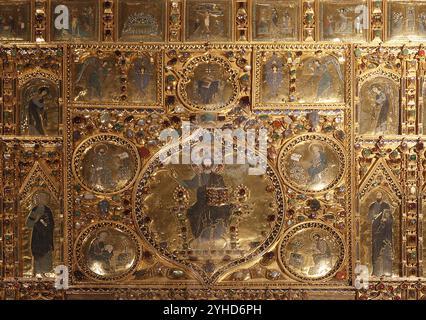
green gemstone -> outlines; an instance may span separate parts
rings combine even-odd
[[[362,53],[362,51],[358,48],[357,48],[354,53],[355,53],[356,58],[357,57],[360,57]]]

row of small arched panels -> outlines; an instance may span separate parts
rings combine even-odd
[[[170,113],[201,113],[228,114],[237,109],[256,112],[277,111],[299,106],[303,108],[307,105],[338,109],[346,108],[351,105],[351,62],[350,46],[299,45],[294,48],[270,49],[249,46],[242,48],[235,46],[228,47],[219,45],[208,51],[184,47],[172,46],[167,50],[154,49],[141,51],[118,46],[77,46],[72,47],[66,60],[69,80],[66,85],[69,95],[65,99],[74,107],[107,106],[117,108],[147,108]],[[394,58],[401,53],[401,48],[393,47],[380,52],[373,48],[356,49],[356,63],[368,66],[357,70],[359,74],[355,95],[355,104],[358,123],[357,133],[364,135],[374,135],[381,134],[396,135],[400,133],[401,101],[403,88],[400,84],[403,77],[400,58]],[[25,63],[25,70],[18,72],[18,77],[19,132],[24,135],[56,135],[61,121],[59,102],[61,94],[59,70],[56,83],[48,79],[53,74],[36,67],[37,61]],[[38,48],[19,50],[19,61],[36,56]],[[43,117],[35,112],[37,103],[43,103]],[[383,52],[395,59],[380,64]],[[420,54],[419,48],[412,48],[407,54]],[[5,52],[12,57],[14,49],[9,48]],[[423,122],[414,110],[413,117]],[[5,124],[8,108],[5,102]],[[256,51],[252,62],[252,50]],[[419,97],[423,96],[420,89]]]
[[[311,37],[321,41],[351,41],[362,42],[372,40],[371,24],[380,31],[386,25],[386,40],[424,40],[426,36],[426,3],[422,1],[386,1],[384,6],[382,1],[352,0],[332,0],[306,1],[303,5],[301,0],[276,1],[270,0],[235,1],[223,0],[208,1],[196,0],[178,0],[174,1],[158,0],[130,0],[110,1],[88,0],[51,0],[47,9],[42,15],[38,7],[37,15],[31,0],[0,1],[0,40],[23,41],[34,41],[36,20],[46,18],[50,32],[46,40],[57,41],[101,41],[101,25],[116,25],[116,31],[109,30],[107,40],[155,42],[170,41],[243,41],[252,39],[256,41],[296,41]],[[319,28],[312,33],[315,23]],[[304,23],[306,30],[302,32]],[[33,28],[30,21],[34,21]]]

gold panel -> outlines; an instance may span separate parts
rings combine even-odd
[[[0,1],[0,299],[293,299],[426,299],[425,203],[426,167],[425,137],[426,1],[374,0],[157,0],[32,0]]]

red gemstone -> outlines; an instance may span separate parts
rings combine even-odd
[[[149,157],[150,153],[149,149],[145,147],[141,147],[139,150],[139,153],[142,158],[146,158]]]
[[[276,120],[274,121],[273,121],[272,125],[276,128],[280,128],[282,124],[281,125],[281,121]]]

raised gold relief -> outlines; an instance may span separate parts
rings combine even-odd
[[[22,85],[20,99],[21,108],[20,109],[20,135],[43,136],[54,136],[59,134],[59,125],[61,122],[61,114],[59,104],[60,87],[55,83],[47,79],[39,78],[41,79],[32,79]]]
[[[391,0],[388,4],[388,22],[387,24],[388,28],[387,32],[390,40],[401,40],[408,39],[412,41],[420,41],[426,37],[426,1],[411,1],[408,3],[404,1],[397,1]]]
[[[143,0],[125,0],[119,2],[118,9],[119,24],[118,39],[121,41],[149,41],[156,42],[163,41],[165,33],[164,30],[165,4],[164,0],[157,1]]]
[[[99,2],[95,0],[74,1],[64,0],[53,0],[51,3],[52,14],[51,25],[52,34],[51,32],[52,41],[96,41],[99,37],[99,29],[98,25],[99,17]]]
[[[348,40],[356,42],[365,41],[368,39],[369,17],[368,1],[346,1],[322,0],[320,3],[320,39],[330,41],[343,41]]]
[[[13,41],[31,41],[31,1],[15,1],[12,3],[9,1],[0,1],[0,40]]]
[[[186,25],[186,41],[214,41],[212,42],[229,41],[232,37],[232,25],[231,21],[232,17],[232,2],[224,0],[215,1],[193,0],[188,0],[186,3],[186,12],[187,16]]]
[[[378,76],[369,80],[362,84],[360,94],[360,113],[359,117],[360,121],[360,134],[381,135],[386,134],[390,135],[399,133],[399,128],[400,110],[399,105],[400,97],[398,85],[395,81],[387,77],[382,76]]]
[[[255,0],[253,3],[253,10],[254,14],[253,21],[253,36],[254,40],[263,41],[279,40],[286,41],[297,41],[299,37],[299,29],[298,22],[299,24],[300,5],[299,1],[290,1],[280,2],[268,0]]]
[[[296,78],[296,101],[303,103],[312,103],[316,102],[331,103],[339,103],[344,102],[345,79],[343,63],[345,58],[332,55],[322,55],[320,54],[316,56],[303,58],[297,71]]]
[[[399,247],[398,230],[400,227],[399,219],[400,211],[397,197],[388,190],[378,187],[370,192],[363,200],[361,208],[361,234],[364,244],[361,248],[361,262],[369,266],[372,277],[387,277],[398,276],[400,273],[399,258],[400,252]]]

